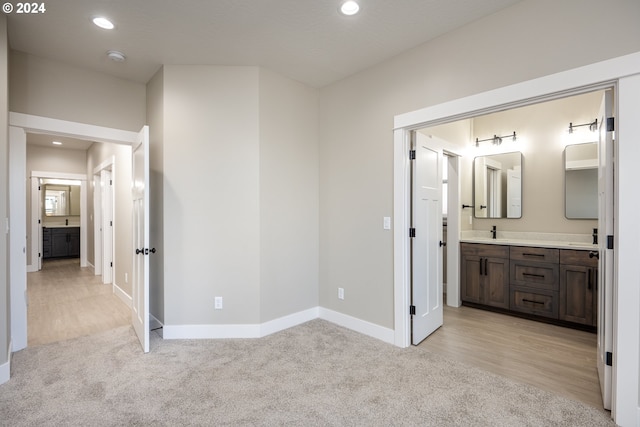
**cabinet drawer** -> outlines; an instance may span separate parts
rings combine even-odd
[[[487,244],[465,243],[461,243],[461,254],[464,256],[479,256],[487,258],[509,258],[509,246]]]
[[[542,316],[555,319],[558,319],[558,293],[553,291],[541,291],[524,288],[512,288],[510,292],[510,309],[515,311]]]
[[[594,256],[591,257],[589,256],[592,252],[597,253],[598,251],[579,250],[561,249],[560,252],[560,264],[579,265],[590,267],[598,267],[598,259]]]
[[[550,264],[522,261],[511,261],[510,266],[510,280],[512,285],[524,286],[536,289],[544,289],[557,291],[559,287],[559,264]]]
[[[510,260],[519,260],[536,262],[555,263],[559,263],[559,249],[530,247],[510,246]]]

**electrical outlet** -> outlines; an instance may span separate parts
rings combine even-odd
[[[216,310],[220,310],[223,309],[223,297],[215,297],[215,308]]]
[[[338,297],[340,300],[344,300],[344,288],[338,288]]]

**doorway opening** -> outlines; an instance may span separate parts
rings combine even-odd
[[[71,122],[16,113],[9,113],[11,147],[16,149],[12,151],[18,157],[23,156],[16,160],[16,169],[24,168],[26,157],[27,134],[47,135],[53,135],[57,137],[88,141],[99,143],[105,147],[115,147],[126,152],[124,154],[130,165],[132,160],[131,147],[140,138],[138,133]],[[19,344],[14,346],[14,352],[27,346],[27,319],[26,298],[16,298],[11,300],[11,313],[12,341]],[[128,266],[132,265],[132,241],[130,232],[125,229],[122,239],[112,238],[123,248],[121,261],[123,265],[128,261]],[[26,295],[26,271],[23,267],[24,275],[18,275],[11,278],[11,295]],[[27,216],[11,210],[10,215],[17,220],[12,224],[12,235],[27,235],[26,226],[23,233],[20,229],[21,224],[18,218]],[[12,251],[10,260],[12,267],[12,271],[20,271],[15,266],[26,265],[26,259],[20,257],[18,251]],[[17,197],[11,207],[26,206],[27,202],[26,193],[19,197],[20,192],[16,191]],[[91,237],[88,243],[80,246],[85,251],[89,248],[93,249],[92,240],[92,233],[86,233]],[[21,180],[17,173],[15,179],[11,184],[12,188],[19,189]],[[130,299],[133,292],[129,291],[129,302],[124,301],[128,308],[130,321],[132,320]],[[131,210],[126,211],[126,206],[123,214],[130,222]],[[123,276],[127,279],[132,276],[130,267]],[[123,188],[131,201],[130,186]],[[92,170],[92,166],[85,162],[83,170]],[[86,222],[81,225],[81,229],[88,230]],[[149,297],[145,290],[140,294]],[[85,196],[84,208],[88,210]],[[81,215],[82,219],[91,215]],[[123,171],[131,169],[124,167]]]
[[[598,216],[572,218],[566,213],[577,208],[567,205],[572,198],[565,198],[566,166],[566,147],[580,147],[588,143],[597,145],[599,135],[597,129],[568,133],[570,123],[595,122],[605,92],[601,90],[475,117],[417,130],[424,134],[445,138],[463,153],[460,159],[463,165],[460,175],[460,198],[453,210],[461,213],[461,240],[473,244],[493,244],[496,225],[499,232],[498,239],[508,252],[511,240],[518,238],[556,235],[563,239],[573,238],[583,246],[568,247],[571,254],[577,249],[599,249],[591,245],[592,229],[599,229]],[[592,290],[584,292],[584,307],[570,306],[584,311],[584,319],[562,315],[562,281],[559,275],[565,271],[561,269],[556,274],[555,283],[544,296],[555,300],[549,304],[549,314],[533,308],[532,313],[558,320],[571,319],[579,329],[586,325],[594,330],[597,319],[597,301]],[[514,305],[514,279],[514,262],[499,264],[502,282],[489,290],[493,299],[485,301],[480,297],[481,306],[490,309],[511,310],[512,314],[522,315],[523,309]],[[580,390],[580,396],[593,403],[593,395],[599,392],[597,375],[593,375],[593,366],[575,366],[576,371],[583,370],[582,384],[590,384],[592,390]],[[597,346],[596,338],[579,331],[564,331],[566,341],[576,340],[575,351],[585,351],[584,344],[588,342],[594,352]],[[482,146],[472,142],[487,133],[494,135],[510,134],[515,127],[520,139]],[[478,317],[466,309],[457,311],[449,309],[445,311],[444,325],[450,317],[454,326],[469,318]],[[547,325],[533,323],[520,331],[518,336],[531,337],[532,342],[542,329],[550,334]],[[541,357],[526,365],[541,377],[545,375],[544,367],[539,367]],[[598,169],[598,162],[597,158],[580,160],[580,167]],[[476,304],[475,295],[467,296],[467,287],[461,290],[460,300]],[[509,189],[509,178],[517,174],[518,192]],[[594,206],[582,206],[589,212],[597,211],[597,198],[588,198]],[[495,268],[480,259],[480,272]],[[497,320],[502,317],[505,325],[513,324],[513,320],[505,315],[497,315]],[[485,340],[495,340],[497,347],[503,337],[488,335]],[[462,286],[469,280],[462,265]],[[597,181],[589,190],[590,195],[598,192]],[[588,275],[584,286],[592,286],[593,276]],[[554,360],[548,360],[547,371],[553,371]],[[474,357],[483,353],[478,345]],[[517,194],[513,201],[509,202],[509,194]],[[507,335],[511,332],[505,327],[502,334]],[[551,267],[558,270],[558,260]],[[507,354],[508,349],[503,349],[499,354]],[[592,357],[592,365],[596,366],[596,359]],[[613,193],[613,186],[607,191]],[[474,336],[466,336],[472,341]],[[546,317],[538,320],[547,321]]]

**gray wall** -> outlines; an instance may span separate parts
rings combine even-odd
[[[256,324],[318,306],[318,166],[317,141],[318,91],[257,67],[184,66],[166,65],[149,85],[149,117],[162,128],[161,136],[156,125],[152,137],[152,145],[162,145],[164,268],[164,322],[169,325],[212,324]],[[213,310],[216,295],[224,298],[224,310]]]
[[[95,217],[93,205],[94,201],[93,174],[95,167],[112,158],[115,160],[112,169],[114,212],[113,224],[114,236],[113,283],[131,297],[132,285],[131,286],[133,256],[132,225],[132,206],[131,183],[132,166],[131,161],[131,147],[126,145],[95,143],[87,151],[87,159],[84,166],[84,171],[87,175],[87,199],[88,211],[87,224],[88,244],[87,251],[88,261],[95,266],[94,237],[94,221]]]
[[[260,69],[259,108],[260,139],[259,143],[260,197],[260,321],[263,322],[318,306],[318,214],[319,192],[318,181],[318,91],[264,69]]]
[[[9,103],[10,111],[133,131],[138,131],[145,123],[145,85],[128,81],[97,72],[83,69],[16,51],[10,51],[10,92]]]
[[[472,142],[477,137],[483,139],[495,135],[508,135],[515,131],[519,137],[514,143],[505,139],[502,145],[496,149],[501,152],[518,151],[523,153],[522,185],[522,219],[488,219],[474,218],[473,229],[490,231],[492,225],[496,225],[500,231],[528,231],[533,232],[591,234],[593,228],[597,226],[597,220],[569,220],[565,216],[564,147],[569,144],[597,140],[598,134],[589,132],[581,128],[569,136],[568,129],[569,121],[575,124],[588,123],[597,118],[603,94],[599,91],[479,117],[472,121],[473,131]],[[484,143],[477,148],[467,143],[467,152],[469,158],[494,152],[497,147]],[[461,182],[466,191],[472,187],[472,168],[462,170]]]
[[[606,14],[601,12],[605,2],[594,0],[526,0],[483,19],[479,20],[400,55],[391,60],[323,88],[320,99],[320,305],[388,328],[393,328],[393,273],[392,234],[382,231],[382,216],[391,216],[393,207],[393,160],[392,132],[394,116],[421,108],[630,53],[640,51],[640,3],[634,0],[606,2]],[[337,300],[337,287],[345,287],[345,301]]]

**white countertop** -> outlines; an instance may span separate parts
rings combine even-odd
[[[593,237],[589,234],[572,234],[550,233],[512,232],[497,232],[496,239],[492,239],[490,231],[471,230],[461,232],[460,242],[518,246],[555,248],[562,249],[591,250],[597,250],[599,246],[592,243]]]
[[[78,224],[72,224],[64,225],[66,224],[53,225],[49,225],[45,224],[44,226],[43,224],[43,228],[69,228],[80,227],[80,225]]]

